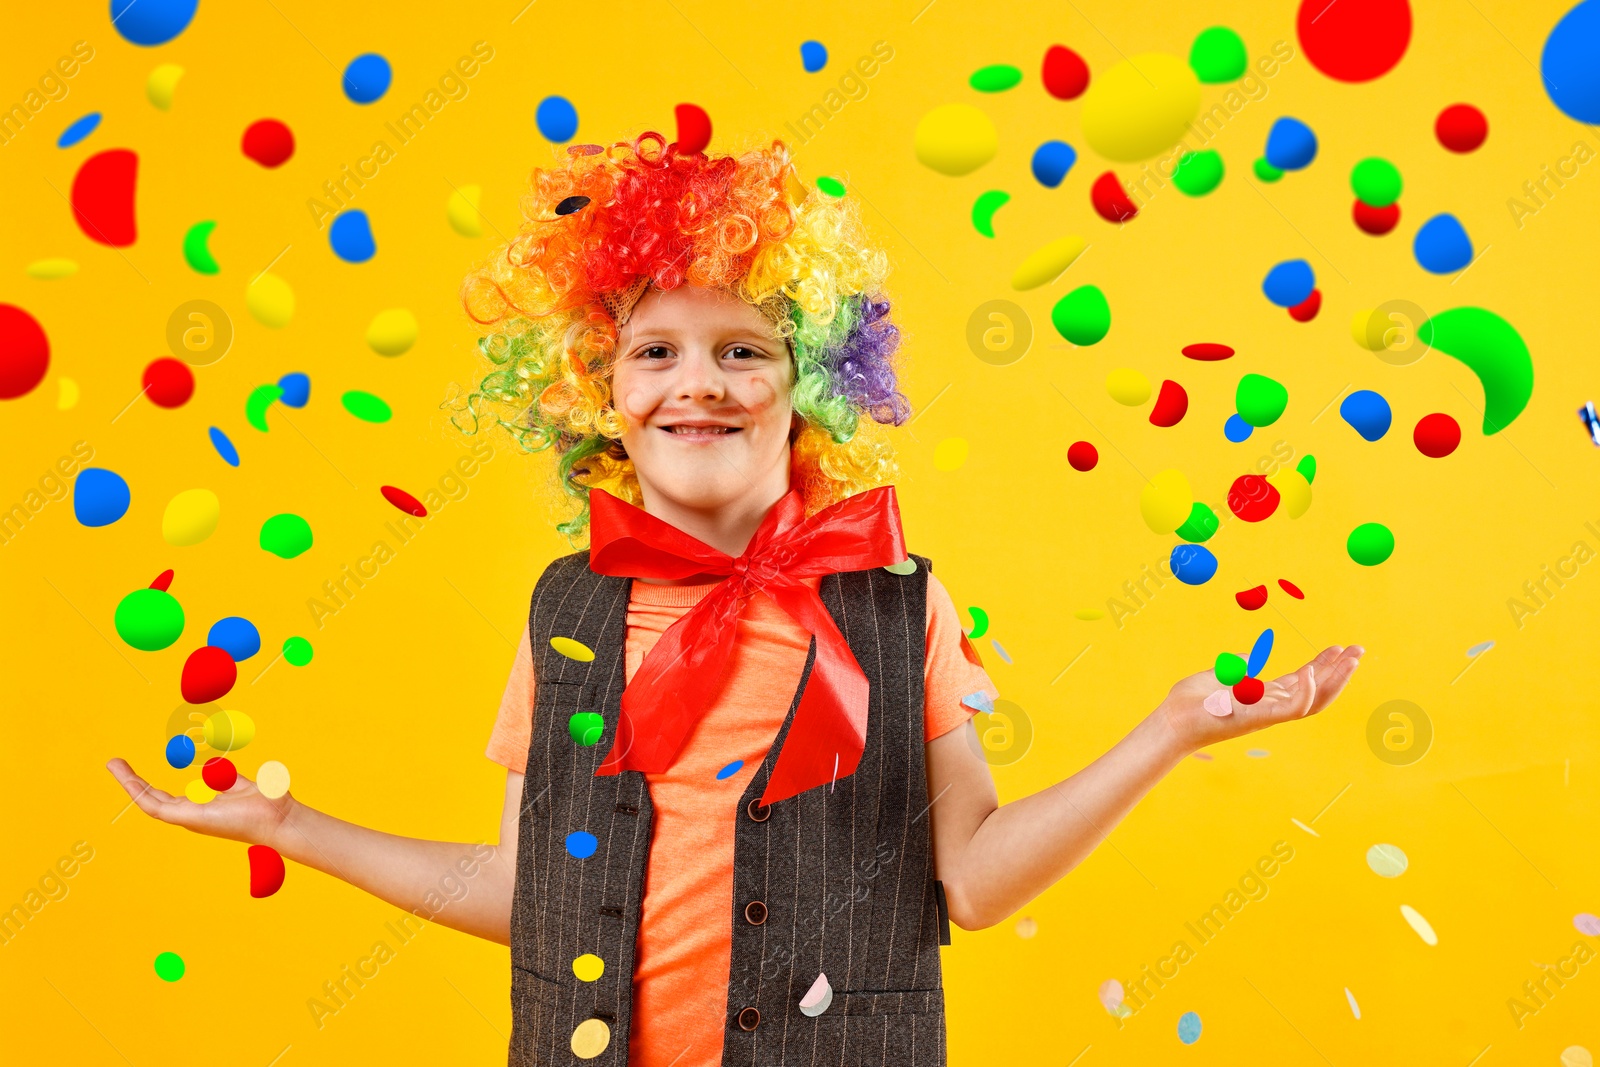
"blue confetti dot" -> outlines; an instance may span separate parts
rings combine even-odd
[[[296,409],[303,408],[309,400],[310,380],[305,373],[293,372],[283,375],[276,384],[284,391],[278,402]]]
[[[98,468],[88,468],[81,471],[75,480],[73,505],[76,518],[85,527],[102,527],[115,522],[124,516],[129,508],[131,497],[129,486],[121,476],[109,470]]]
[[[988,714],[994,714],[994,703],[987,693],[979,690],[962,698],[961,703],[972,709]]]
[[[1259,636],[1254,644],[1247,660],[1246,673],[1249,677],[1259,677],[1260,673],[1267,663],[1274,644],[1274,631],[1269,627]]]
[[[173,39],[186,29],[197,10],[198,0],[111,0],[110,13],[113,26],[123,38],[134,44],[149,47],[163,44]]]
[[[1012,658],[997,640],[991,638],[991,643],[995,650],[1000,656],[1006,664],[1012,664]]]
[[[179,734],[170,738],[165,748],[165,757],[170,766],[176,769],[183,769],[192,764],[196,754],[196,747],[194,741],[185,734]]]
[[[352,210],[340,213],[329,226],[329,239],[332,249],[337,256],[346,262],[359,263],[365,262],[374,256],[376,249],[369,221],[365,212],[361,210]]]
[[[1046,141],[1035,150],[1032,159],[1032,171],[1035,178],[1043,185],[1049,188],[1056,188],[1069,172],[1076,160],[1077,154],[1073,146],[1061,141]]]
[[[1279,263],[1270,270],[1264,279],[1262,288],[1268,299],[1277,306],[1291,308],[1304,302],[1315,288],[1315,274],[1306,260],[1291,260]]]
[[[809,40],[802,43],[800,47],[802,61],[805,72],[814,73],[823,69],[828,61],[828,52],[826,47],[818,41]]]
[[[348,98],[358,104],[370,104],[381,98],[390,87],[392,76],[390,65],[384,57],[375,53],[367,53],[353,59],[346,68],[342,80],[343,88]]]
[[[215,426],[209,428],[208,433],[212,445],[222,459],[231,466],[236,467],[240,466],[240,457],[238,451],[226,434]]]
[[[1252,435],[1254,427],[1239,414],[1235,413],[1228,418],[1224,427],[1225,438],[1229,441],[1235,443],[1241,443],[1246,440]]]
[[[1180,1018],[1178,1024],[1178,1038],[1185,1044],[1193,1044],[1199,1039],[1202,1026],[1201,1019],[1197,1013],[1191,1011],[1183,1014]]]
[[[1174,575],[1179,581],[1189,585],[1201,585],[1208,581],[1215,575],[1218,565],[1218,561],[1212,552],[1201,545],[1195,544],[1182,544],[1173,548],[1170,559],[1170,565]]]
[[[1595,56],[1600,53],[1600,1],[1585,0],[1572,8],[1552,29],[1545,43],[1541,59],[1541,75],[1547,94],[1562,112],[1579,122],[1590,123],[1600,122],[1600,65],[1595,64]]]
[[[578,116],[574,105],[564,97],[552,95],[541,101],[536,111],[536,123],[541,134],[548,140],[558,143],[568,141],[575,135],[578,125]]]
[[[63,131],[58,138],[57,145],[61,149],[69,148],[81,142],[96,130],[102,119],[101,112],[91,112],[76,120]]]
[[[226,617],[213,624],[207,635],[207,645],[224,649],[236,663],[247,660],[259,652],[261,641],[258,629],[248,620],[241,617]]]
[[[1451,273],[1462,269],[1472,262],[1473,254],[1472,243],[1460,221],[1449,213],[1437,215],[1425,222],[1414,239],[1413,251],[1418,263],[1427,271],[1437,274]]]
[[[716,780],[723,780],[737,773],[742,768],[744,760],[740,759],[732,762],[719,769],[716,775]]]
[[[1383,438],[1391,426],[1392,412],[1389,404],[1381,394],[1370,390],[1360,390],[1347,396],[1339,408],[1340,416],[1367,441],[1374,442]]]
[[[566,836],[565,842],[568,852],[576,858],[582,859],[590,857],[596,852],[598,845],[597,838],[593,834],[586,831],[574,831]]]
[[[1262,749],[1253,748],[1246,751],[1246,755],[1252,758],[1265,758],[1270,755],[1270,751]]]
[[[1265,156],[1269,164],[1280,170],[1289,171],[1302,169],[1314,160],[1318,147],[1317,139],[1311,129],[1299,120],[1284,116],[1276,121],[1269,132],[1265,148]]]

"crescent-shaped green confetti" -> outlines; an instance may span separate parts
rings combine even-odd
[[[197,272],[204,274],[217,274],[220,268],[208,246],[210,236],[216,225],[216,221],[204,221],[194,225],[186,232],[183,242],[183,255],[188,265]]]
[[[1467,365],[1478,377],[1485,393],[1483,434],[1491,435],[1506,427],[1520,415],[1531,397],[1533,385],[1533,367],[1527,346],[1515,328],[1495,313],[1478,307],[1463,307],[1447,310],[1424,321],[1418,329],[1417,338],[1423,344],[1437,349]]]
[[[257,386],[248,397],[245,405],[247,422],[262,433],[270,431],[265,418],[267,409],[283,395],[283,388],[275,384]]]

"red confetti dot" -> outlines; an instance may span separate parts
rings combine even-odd
[[[180,407],[192,397],[195,386],[194,375],[188,365],[172,357],[162,357],[151,362],[144,371],[143,380],[146,396],[158,406],[170,409]]]
[[[1423,454],[1431,458],[1442,458],[1454,452],[1460,443],[1461,435],[1460,426],[1454,418],[1445,413],[1434,413],[1424,416],[1416,425],[1413,436],[1415,447]]]
[[[35,388],[47,373],[49,362],[49,342],[40,324],[26,311],[14,305],[0,303],[0,399],[14,399],[25,395]]]
[[[174,576],[174,572],[171,568],[164,571],[154,580],[150,584],[149,588],[156,589],[162,591],[167,591],[171,584]]]
[[[1043,62],[1042,79],[1046,89],[1052,96],[1064,100],[1072,100],[1081,95],[1089,84],[1090,72],[1086,63],[1076,52],[1062,45],[1053,45],[1047,51]]]
[[[1400,207],[1398,201],[1382,208],[1372,207],[1357,199],[1354,203],[1352,212],[1355,223],[1365,233],[1375,236],[1381,236],[1393,231],[1400,218]]]
[[[1076,471],[1085,472],[1094,469],[1098,461],[1098,453],[1096,448],[1090,443],[1086,441],[1077,441],[1068,448],[1068,462]]]
[[[1164,380],[1149,419],[1152,424],[1161,427],[1169,427],[1177,425],[1184,417],[1188,408],[1188,395],[1180,384],[1171,380]]]
[[[1265,605],[1268,595],[1267,587],[1263,584],[1253,588],[1236,593],[1235,598],[1240,607],[1249,611],[1257,610]]]
[[[1303,302],[1288,309],[1289,314],[1295,321],[1304,323],[1312,321],[1320,310],[1322,299],[1321,289],[1313,289],[1309,297]]]
[[[1457,104],[1446,108],[1438,116],[1435,126],[1436,137],[1445,148],[1458,153],[1472,152],[1482,145],[1488,133],[1487,119],[1479,109],[1469,104]]]
[[[203,704],[218,700],[232,689],[237,679],[237,669],[234,660],[226,650],[211,646],[202,646],[191,653],[183,666],[180,686],[185,701],[192,704]]]
[[[1277,580],[1281,588],[1291,596],[1297,599],[1305,599],[1304,593],[1294,584],[1282,578]]]
[[[391,486],[381,486],[380,490],[385,499],[399,510],[415,517],[426,517],[428,513],[426,508],[415,498],[401,489]]]
[[[1096,180],[1091,189],[1091,200],[1095,210],[1107,221],[1115,223],[1122,223],[1137,216],[1138,210],[1112,171],[1107,171]]]
[[[282,886],[285,876],[285,866],[281,856],[274,848],[262,845],[254,845],[247,849],[250,869],[250,893],[253,898],[264,898],[275,894]]]
[[[1278,490],[1262,476],[1257,474],[1248,474],[1239,477],[1231,486],[1227,499],[1228,506],[1237,517],[1249,522],[1260,522],[1273,514],[1279,505],[1281,497]]]
[[[1218,361],[1228,359],[1236,353],[1232,347],[1223,344],[1213,343],[1197,343],[1185,346],[1182,350],[1182,354],[1189,358],[1201,361]]]
[[[113,247],[125,247],[133,244],[137,233],[134,206],[138,161],[136,153],[126,149],[113,149],[89,157],[80,167],[74,179],[70,199],[75,219],[82,232],[92,240]]]
[[[202,768],[202,778],[206,785],[219,793],[228,791],[237,781],[237,770],[230,760],[224,757],[214,757],[207,760]]]
[[[1302,0],[1297,14],[1297,33],[1306,56],[1315,68],[1330,78],[1353,83],[1369,81],[1391,70],[1404,55],[1412,33],[1412,17],[1408,0]]]
[[[1233,696],[1241,705],[1252,705],[1258,702],[1264,694],[1264,684],[1259,678],[1247,677],[1242,679],[1232,687]]]
[[[707,112],[700,106],[690,103],[676,105],[675,112],[677,128],[677,145],[680,152],[689,154],[703,152],[709,143],[711,136],[711,121]]]
[[[266,168],[276,168],[292,157],[295,146],[294,136],[288,126],[275,119],[261,119],[249,126],[244,133],[241,146],[244,155]]]

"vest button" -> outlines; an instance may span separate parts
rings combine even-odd
[[[760,925],[764,923],[767,917],[767,906],[762,902],[758,900],[747,903],[744,912],[747,921],[753,925]]]
[[[758,797],[752,799],[747,806],[747,813],[749,818],[754,821],[760,822],[765,821],[770,817],[771,806],[762,806]]]
[[[754,1006],[747,1006],[740,1011],[737,1017],[738,1024],[742,1030],[751,1031],[756,1028],[760,1020],[760,1013]]]

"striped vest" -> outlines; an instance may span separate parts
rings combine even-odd
[[[934,880],[924,756],[923,702],[928,560],[914,555],[919,569],[904,577],[879,569],[830,575],[821,580],[820,595],[870,682],[869,725],[856,773],[763,808],[757,805],[799,703],[797,688],[784,724],[739,801],[735,833],[733,898],[729,903],[732,945],[722,1063],[728,1067],[830,1064],[945,1067],[945,1029],[939,945],[951,943],[943,886]],[[537,583],[528,623],[535,662],[535,704],[519,831],[511,936],[513,1028],[509,1064],[627,1066],[636,941],[652,827],[652,802],[642,772],[596,777],[594,772],[613,743],[624,683],[625,624],[632,579],[593,574],[585,551],[554,560]],[[582,710],[601,714],[605,732],[588,747],[575,742],[568,720]],[[825,1013],[808,1018],[798,1004],[821,972],[835,991]],[[598,1030],[603,1022],[610,1040],[600,1054],[584,1061],[572,1049],[575,1029]],[[567,658],[550,647],[555,636],[572,637],[596,652],[591,663]],[[574,977],[573,960],[588,952],[605,961],[602,977],[589,983]],[[579,860],[564,844],[573,831],[586,831],[599,840],[595,854]],[[817,649],[813,638],[799,688],[809,679]]]

